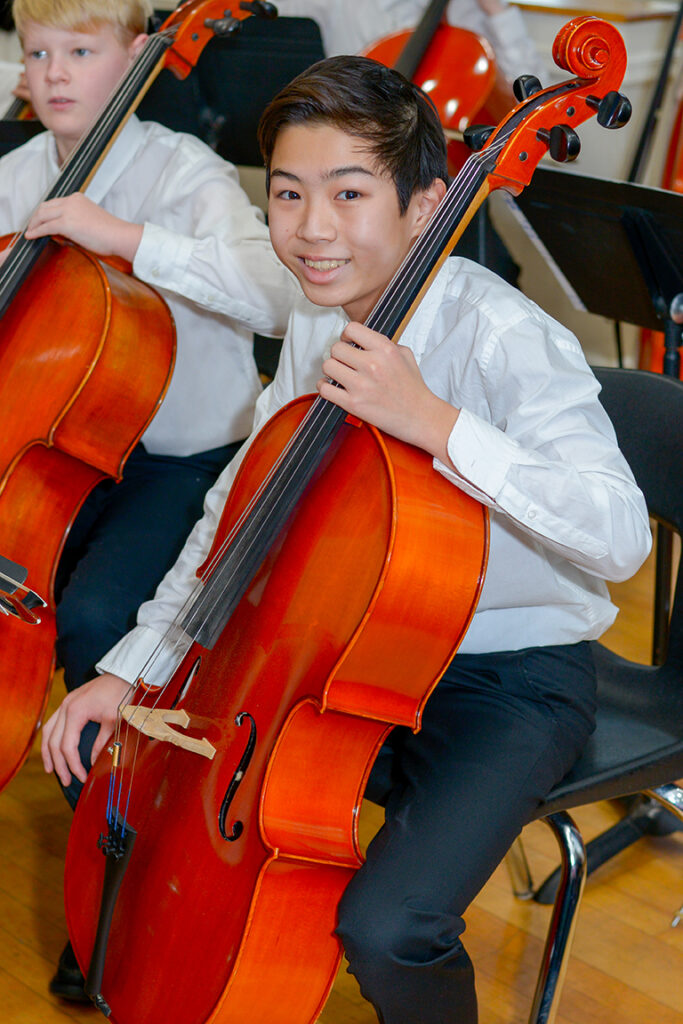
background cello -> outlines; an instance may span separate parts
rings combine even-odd
[[[8,556],[22,562],[30,560],[31,577],[54,608],[53,587],[54,573],[64,539],[85,496],[104,473],[118,478],[125,458],[156,411],[169,378],[172,362],[173,325],[164,304],[149,288],[73,246],[29,241],[22,235],[13,247],[0,275],[1,303],[4,315],[0,328],[0,362],[6,409],[17,407],[0,447],[2,482],[0,514]],[[116,135],[163,62],[187,75],[202,47],[217,31],[230,31],[259,4],[240,11],[237,18],[224,18],[222,4],[193,1],[172,15],[161,32],[149,37],[95,124],[70,154],[47,198],[70,194],[85,186]],[[51,672],[54,631],[53,615],[47,613],[33,638],[7,637],[3,661],[8,697],[3,701],[2,724],[6,742],[3,747],[0,780],[4,784],[22,761],[42,711]],[[145,360],[140,359],[139,338],[145,338]],[[31,409],[25,400],[27,393],[37,396]],[[162,312],[155,323],[155,308]]]
[[[374,43],[364,51],[364,55],[395,69],[425,90],[434,103],[445,131],[461,133],[482,109],[492,93],[496,80],[496,67],[492,47],[484,38],[465,29],[448,25],[443,16],[449,0],[431,0],[414,31],[403,30],[392,34]],[[449,169],[453,174],[462,166],[468,152],[462,142],[452,139],[448,143]],[[491,115],[482,114],[488,124]]]
[[[336,899],[357,859],[354,817],[373,755],[392,722],[417,726],[433,677],[417,682],[418,669],[443,665],[474,607],[479,581],[455,573],[454,523],[436,492],[430,495],[429,531],[452,540],[440,552],[450,566],[445,595],[432,592],[432,579],[417,573],[430,560],[410,548],[403,562],[399,544],[421,525],[414,512],[426,506],[403,491],[405,467],[418,495],[425,480],[435,481],[430,462],[408,446],[391,444],[320,399],[305,414],[299,399],[270,421],[243,464],[221,524],[231,539],[215,551],[191,603],[182,612],[168,638],[187,652],[182,666],[162,690],[125,709],[123,717],[144,735],[117,739],[106,833],[99,840],[107,855],[102,915],[98,929],[87,911],[97,893],[102,861],[95,847],[107,787],[106,766],[96,766],[76,812],[67,868],[67,901],[74,945],[83,961],[94,950],[87,987],[112,1019],[277,1020],[313,1019],[339,955],[330,934]],[[584,18],[565,31],[556,53],[583,77],[527,99],[452,186],[438,211],[370,315],[368,325],[396,338],[471,210],[493,186],[520,190],[555,134],[556,120],[581,122],[597,107],[603,123],[611,124],[613,89],[624,70],[616,32]],[[453,617],[454,589],[460,590],[457,626],[437,644],[439,602],[446,601]],[[483,567],[482,547],[462,546],[470,569]],[[322,965],[300,958],[305,944],[321,953]],[[614,73],[598,74],[615,50]],[[410,604],[398,630],[394,624],[406,599]],[[272,990],[263,981],[267,967],[275,975]],[[459,525],[469,517],[450,506]],[[309,941],[317,926],[321,942]],[[361,493],[351,502],[354,481]]]

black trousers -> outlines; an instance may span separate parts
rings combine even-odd
[[[466,928],[462,916],[547,792],[568,771],[594,728],[595,674],[589,644],[542,648],[485,655],[457,655],[427,703],[420,733],[396,728],[381,752],[370,778],[367,796],[386,807],[385,824],[369,846],[366,863],[355,875],[340,902],[338,932],[363,995],[373,1004],[382,1024],[476,1024],[477,1012],[473,967],[460,938]]]
[[[138,606],[153,596],[159,582],[175,562],[192,527],[202,513],[204,495],[240,446],[240,442],[187,457],[150,455],[141,444],[129,455],[121,482],[103,481],[89,494],[69,534],[56,577],[57,620],[57,661],[63,667],[66,686],[70,692],[95,676],[95,663],[135,625]],[[90,766],[90,753],[100,726],[90,722],[81,733],[80,756],[87,770]],[[74,778],[64,792],[73,808],[83,785]]]

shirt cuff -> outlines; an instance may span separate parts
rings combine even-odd
[[[182,284],[193,249],[193,240],[146,221],[143,228],[143,234],[133,264],[134,275],[153,286],[165,288],[182,294]]]
[[[461,410],[447,442],[448,455],[458,473],[491,501],[495,501],[505,483],[510,466],[524,460],[522,447],[494,426],[485,422],[465,409]]]
[[[160,686],[167,682],[180,663],[190,643],[171,646],[169,637],[163,637],[154,630],[146,626],[136,626],[133,630],[121,639],[96,665],[96,670],[101,674],[106,672],[119,676],[134,685],[141,677],[147,686]]]

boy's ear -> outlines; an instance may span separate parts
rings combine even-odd
[[[429,187],[414,196],[416,202],[415,211],[415,221],[416,235],[420,233],[442,200],[447,190],[447,186],[443,180],[436,177]]]
[[[131,60],[135,59],[141,51],[145,43],[149,37],[148,34],[142,33],[136,36],[129,45],[128,52]]]

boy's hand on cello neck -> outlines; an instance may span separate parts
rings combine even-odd
[[[448,465],[450,461],[447,450],[448,439],[460,411],[433,393],[425,383],[412,351],[406,347],[395,344],[382,335],[358,323],[350,322],[339,339],[332,347],[330,356],[323,364],[323,372],[342,387],[337,387],[324,378],[319,381],[317,387],[322,397],[335,403],[349,413],[375,426],[390,435],[421,448]]]
[[[27,240],[47,236],[61,236],[100,256],[116,256],[133,263],[143,232],[143,226],[123,220],[109,213],[81,193],[76,193],[71,196],[49,200],[41,204],[33,213],[24,232]]]

